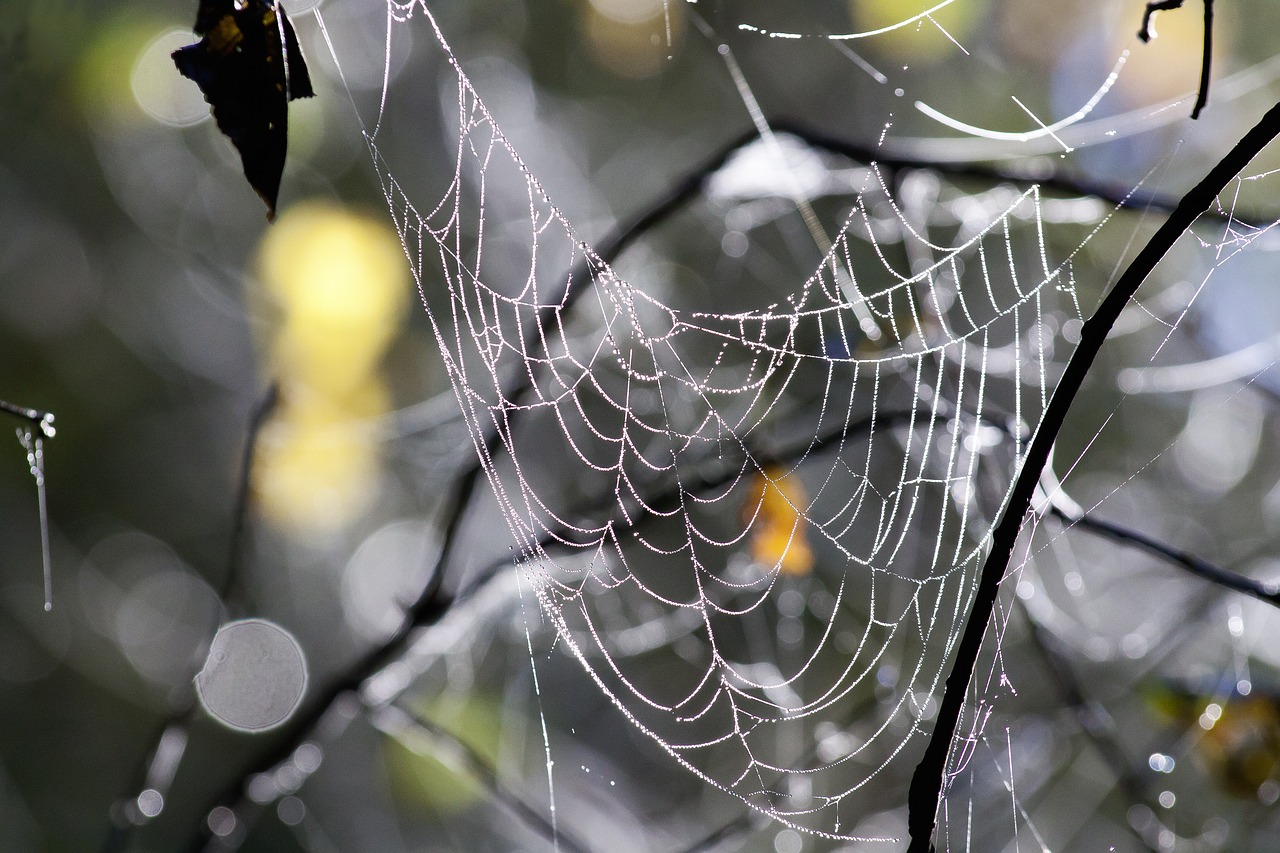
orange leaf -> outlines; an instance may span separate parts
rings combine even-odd
[[[753,476],[743,508],[744,519],[752,524],[750,551],[753,559],[761,564],[778,567],[784,574],[803,575],[812,570],[813,555],[806,536],[807,526],[802,512],[809,500],[798,477],[776,468],[767,468]]]

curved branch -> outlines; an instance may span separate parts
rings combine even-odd
[[[1081,339],[1053,393],[1029,447],[1003,513],[992,534],[991,548],[981,572],[973,603],[946,686],[937,722],[923,757],[912,778],[909,794],[910,853],[925,853],[930,850],[949,752],[984,635],[1005,573],[1035,490],[1066,416],[1108,334],[1134,294],[1161,259],[1244,167],[1280,133],[1280,102],[1270,109],[1181,201],[1131,263],[1081,331]]]

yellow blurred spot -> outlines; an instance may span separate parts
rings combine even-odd
[[[398,330],[408,302],[409,290],[406,262],[396,235],[380,221],[330,205],[310,202],[290,209],[267,231],[259,255],[259,278],[273,317],[267,337],[270,376],[280,384],[280,405],[262,434],[254,474],[255,488],[265,515],[285,527],[306,533],[339,527],[366,509],[376,495],[380,472],[374,420],[391,408],[390,395],[379,372],[382,357]]]
[[[807,541],[805,523],[800,511],[807,505],[808,498],[798,477],[776,468],[767,468],[753,476],[743,508],[743,515],[749,522],[754,518],[750,547],[752,558],[759,563],[769,566],[777,565],[784,574],[803,575],[812,571],[813,555]]]
[[[990,0],[958,0],[905,26],[898,27],[870,39],[868,43],[881,55],[910,63],[927,64],[938,62],[972,47],[971,43],[987,12]],[[938,5],[938,0],[921,0],[905,3],[900,0],[848,0],[856,30],[871,31],[890,27],[912,18]]]
[[[638,79],[658,74],[681,43],[684,25],[684,16],[666,11],[662,0],[587,0],[582,9],[584,34],[590,54],[598,65],[621,76]]]
[[[289,209],[267,232],[260,254],[260,275],[264,290],[279,310],[282,323],[274,337],[272,370],[277,377],[293,377],[322,393],[342,394],[363,380],[377,364],[397,330],[409,296],[406,260],[398,240],[388,227],[374,219],[325,204],[308,203]]]
[[[373,376],[358,393],[340,401],[303,393],[300,399],[291,396],[288,386],[282,387],[282,401],[279,412],[262,430],[255,459],[254,480],[256,496],[265,515],[282,527],[305,534],[337,529],[369,507],[376,496],[380,472],[376,430],[373,418],[388,410],[390,396],[381,380]]]

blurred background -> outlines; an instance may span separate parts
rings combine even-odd
[[[21,443],[0,444],[0,817],[7,850],[183,850],[207,837],[248,850],[545,850],[552,823],[570,850],[896,850],[895,845],[825,839],[771,822],[678,764],[612,706],[540,613],[533,578],[503,571],[421,641],[380,713],[340,703],[308,750],[286,753],[297,778],[273,774],[229,825],[208,812],[290,732],[273,726],[301,693],[304,708],[395,630],[433,574],[459,478],[475,460],[474,435],[459,413],[436,335],[453,331],[442,274],[431,263],[409,263],[395,226],[399,192],[427,211],[456,178],[458,83],[428,24],[392,22],[377,0],[287,1],[317,93],[292,105],[278,220],[271,225],[195,86],[177,75],[168,54],[193,40],[194,3],[0,0],[0,399],[56,413],[57,436],[45,444],[54,608],[44,612],[37,493]],[[580,238],[593,245],[753,125],[752,108],[854,146],[938,162],[889,188],[880,213],[946,199],[957,222],[968,197],[982,211],[1024,185],[950,170],[980,162],[1025,177],[1057,176],[1120,197],[1179,197],[1280,95],[1272,7],[1261,0],[1216,6],[1213,86],[1204,117],[1189,121],[1202,50],[1201,6],[1159,14],[1155,42],[1137,42],[1143,2],[961,0],[875,38],[833,42],[822,35],[882,29],[927,7],[869,0],[792,4],[639,0],[448,1],[430,4],[441,31],[505,137]],[[1280,657],[1272,605],[1210,585],[1163,560],[1044,516],[1001,602],[1003,670],[1017,689],[1000,695],[973,773],[956,780],[943,848],[954,850],[1271,850],[1280,845]],[[1131,305],[1059,441],[1054,466],[1078,507],[1265,582],[1280,581],[1276,325],[1274,148],[1222,200],[1222,218],[1200,222]],[[799,291],[822,259],[768,162],[722,171],[675,222],[645,233],[616,265],[621,275],[690,310],[726,311],[784,300]],[[1075,291],[1045,308],[1059,366],[1102,293],[1161,219],[1049,189],[1051,199],[1016,231],[1018,256],[1036,257],[1040,224],[1056,261],[1070,256]],[[788,619],[823,620],[844,570],[787,515],[817,485],[801,474],[753,494],[766,519],[725,552],[776,569],[799,604],[761,609],[759,629],[787,646]],[[254,681],[226,713],[197,703],[194,684],[219,626],[246,618],[283,630],[273,691]],[[910,745],[849,804],[843,834],[892,838],[905,832],[905,788],[923,740]],[[443,581],[452,588],[513,550],[503,515],[483,479]],[[813,183],[801,189],[834,233],[856,204],[846,173],[862,163],[795,142]],[[1016,136],[1080,111],[1125,59],[1120,75],[1082,124],[1032,139]],[[866,698],[888,706],[902,698],[890,660]],[[988,472],[988,521],[1012,472],[998,453]],[[687,654],[673,638],[645,651],[657,674]],[[257,435],[243,530],[236,510],[249,435]],[[572,472],[555,472],[569,501],[581,501]],[[364,141],[376,126],[378,165]],[[1013,135],[962,132],[957,123]]]

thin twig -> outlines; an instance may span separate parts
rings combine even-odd
[[[1274,583],[1263,582],[1220,567],[1191,553],[1176,548],[1136,530],[1096,518],[1087,513],[1074,514],[1055,503],[1050,506],[1049,512],[1069,526],[1077,526],[1101,536],[1147,552],[1183,569],[1196,576],[1228,589],[1246,594],[1280,608],[1280,586]]]
[[[1203,0],[1204,20],[1202,63],[1197,98],[1191,114],[1192,119],[1198,119],[1201,112],[1206,105],[1209,91],[1212,50],[1213,10],[1213,0]],[[1152,20],[1156,12],[1177,9],[1183,6],[1184,0],[1151,0],[1145,7],[1138,36],[1145,44],[1155,36]]]
[[[18,405],[0,399],[0,411],[31,423],[39,428],[44,438],[52,438],[56,433],[54,426],[55,417],[52,413]]]
[[[981,571],[973,603],[946,686],[937,721],[923,757],[912,778],[909,795],[910,853],[931,851],[938,804],[942,791],[947,759],[974,668],[998,593],[1037,485],[1062,424],[1112,327],[1139,287],[1173,245],[1212,204],[1217,196],[1280,132],[1280,106],[1279,102],[1187,193],[1117,281],[1092,317],[1082,326],[1081,339],[1049,401],[1009,496],[1007,506],[992,533],[991,549]]]
[[[52,610],[52,569],[43,440],[56,436],[55,417],[52,413],[18,405],[0,399],[0,411],[23,420],[38,429],[38,434],[30,428],[18,430],[19,440],[27,453],[29,468],[36,484],[42,560],[42,571],[44,591],[44,608],[46,612]]]
[[[1209,90],[1212,54],[1213,12],[1213,0],[1203,0],[1203,41],[1201,74],[1197,99],[1191,115],[1192,119],[1197,119],[1207,103]]]
[[[30,472],[35,482],[37,494],[38,520],[41,541],[42,571],[44,594],[44,608],[46,612],[52,611],[52,569],[45,469],[44,438],[43,434],[34,434],[30,428],[17,430],[18,438],[26,452]]]

